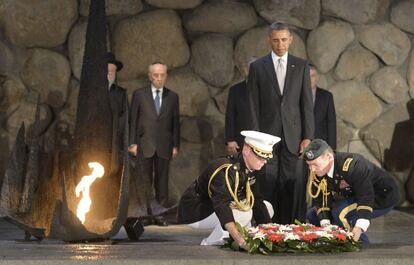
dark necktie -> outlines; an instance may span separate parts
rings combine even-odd
[[[157,114],[159,114],[160,108],[160,91],[158,88],[156,91],[156,95],[154,101]]]

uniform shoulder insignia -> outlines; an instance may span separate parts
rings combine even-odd
[[[352,162],[353,158],[347,158],[344,163],[342,169],[342,171],[347,172],[349,169],[350,163]]]

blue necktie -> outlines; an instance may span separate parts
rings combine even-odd
[[[159,114],[160,108],[160,95],[159,97],[160,90],[157,89],[156,91],[156,95],[154,101],[157,114]]]

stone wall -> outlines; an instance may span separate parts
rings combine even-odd
[[[110,47],[125,66],[119,75],[119,82],[131,94],[134,89],[145,86],[147,65],[156,60],[167,62],[169,69],[168,86],[180,95],[182,144],[179,156],[171,164],[171,198],[174,202],[183,190],[198,174],[211,158],[224,154],[224,113],[229,87],[242,79],[240,72],[243,63],[252,56],[262,56],[270,51],[266,40],[266,26],[276,20],[282,20],[292,25],[294,38],[291,53],[310,60],[321,72],[320,86],[329,89],[334,95],[338,120],[338,150],[349,150],[362,153],[371,159],[385,165],[400,182],[402,190],[402,198],[414,202],[414,100],[414,44],[414,0],[298,0],[294,1],[266,0],[144,0],[107,0]],[[17,129],[23,121],[27,124],[33,123],[36,100],[40,97],[42,126],[45,132],[53,121],[59,121],[73,131],[82,60],[89,0],[0,0],[0,177],[4,172],[4,165],[14,141]]]

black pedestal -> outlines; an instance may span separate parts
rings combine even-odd
[[[127,219],[124,225],[125,229],[129,239],[132,240],[139,240],[144,231],[144,226],[138,218],[127,218]]]

